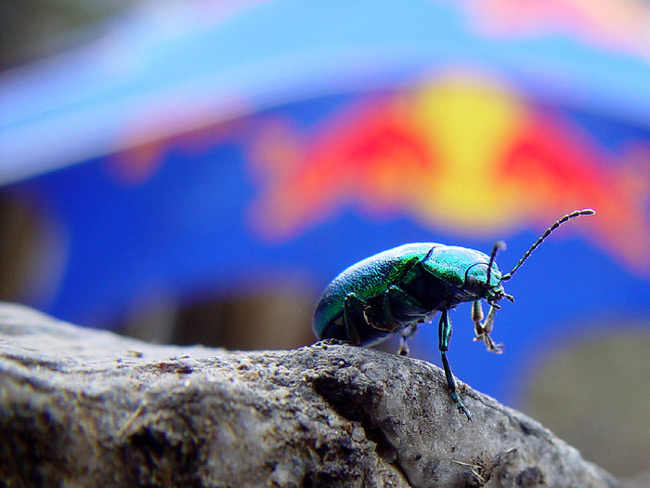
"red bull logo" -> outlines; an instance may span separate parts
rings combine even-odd
[[[650,150],[631,147],[621,157],[608,154],[600,143],[578,124],[556,111],[538,108],[500,81],[474,76],[447,76],[408,91],[367,98],[338,110],[308,133],[301,133],[285,120],[273,119],[260,134],[251,157],[263,190],[251,209],[251,223],[259,233],[270,239],[285,239],[329,218],[346,206],[377,220],[406,214],[424,226],[448,229],[476,235],[502,235],[531,223],[542,225],[568,209],[590,206],[597,210],[599,217],[583,227],[590,239],[634,269],[650,272],[647,255],[650,250],[650,227],[645,207],[648,194],[647,178],[640,177],[642,171],[631,164],[630,155],[636,154],[648,168]]]

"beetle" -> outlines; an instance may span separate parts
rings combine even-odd
[[[472,301],[471,318],[474,324],[475,340],[482,340],[490,352],[500,353],[502,348],[489,337],[493,328],[496,310],[501,306],[497,303],[504,298],[512,302],[514,298],[505,292],[502,283],[510,279],[541,243],[562,224],[577,217],[596,214],[591,208],[572,212],[559,219],[542,234],[508,273],[502,274],[495,261],[496,253],[506,247],[502,240],[495,243],[490,256],[472,249],[429,242],[407,244],[376,254],[357,263],[343,271],[325,289],[317,304],[312,326],[318,340],[332,339],[358,346],[370,346],[378,343],[393,334],[399,334],[400,342],[398,354],[408,356],[407,340],[414,335],[419,324],[431,321],[437,312],[441,312],[438,328],[439,349],[449,392],[459,411],[471,421],[471,415],[458,394],[456,383],[447,358],[452,329],[449,311],[461,303]],[[480,301],[485,300],[490,308],[485,318]]]

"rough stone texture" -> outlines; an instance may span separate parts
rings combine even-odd
[[[610,487],[619,485],[609,474],[582,459],[580,453],[559,439],[540,424],[461,383],[461,393],[475,420],[468,423],[449,400],[441,370],[428,363],[368,349],[322,344],[289,351],[259,352],[233,352],[217,349],[152,345],[103,331],[85,329],[59,322],[24,307],[0,304],[0,485],[9,487],[40,486],[99,487],[150,486],[217,487],[298,486],[373,487],[444,486],[491,487]]]

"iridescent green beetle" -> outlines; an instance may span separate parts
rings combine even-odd
[[[568,213],[548,228],[526,252],[510,272],[502,275],[495,261],[498,250],[506,246],[501,242],[495,243],[490,256],[472,249],[435,243],[418,243],[406,244],[380,253],[363,260],[345,270],[328,285],[318,302],[313,320],[313,330],[319,339],[334,339],[346,341],[353,345],[366,346],[376,344],[396,332],[400,337],[399,354],[408,355],[407,339],[414,334],[419,324],[430,321],[437,312],[441,312],[438,330],[440,353],[450,393],[459,410],[471,421],[471,415],[459,397],[455,381],[447,357],[452,328],[448,312],[460,303],[473,301],[471,317],[475,327],[476,340],[482,340],[491,352],[500,353],[501,349],[490,337],[499,300],[505,298],[514,302],[513,296],[506,294],[501,282],[507,281],[541,243],[559,226],[573,218],[596,214],[591,208]],[[482,313],[481,300],[485,300],[490,307],[487,317]]]

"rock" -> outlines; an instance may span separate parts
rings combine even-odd
[[[450,400],[442,371],[433,364],[373,350],[325,343],[288,351],[235,352],[219,349],[152,345],[108,332],[77,327],[12,304],[0,306],[0,478],[7,487],[29,486],[110,487],[143,486],[222,487],[441,487],[450,486],[487,487],[612,487],[620,485],[607,473],[582,459],[581,454],[535,421],[460,383],[462,396],[475,421],[467,422]]]

